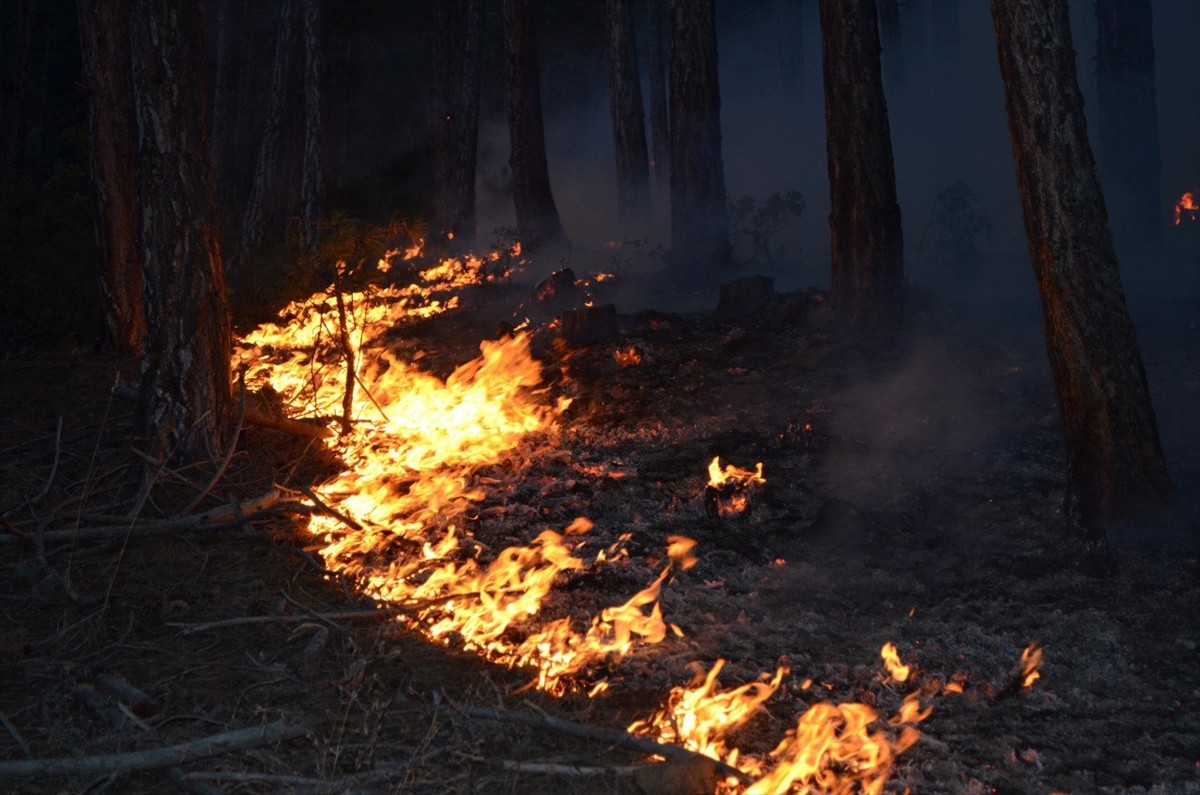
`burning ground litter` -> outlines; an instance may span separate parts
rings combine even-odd
[[[621,340],[573,349],[537,328],[485,343],[478,360],[462,354],[438,376],[371,345],[366,294],[342,296],[355,334],[359,378],[341,470],[315,491],[343,516],[314,515],[302,543],[365,595],[408,606],[404,622],[454,651],[520,668],[513,689],[532,683],[559,696],[541,708],[604,714],[604,723],[730,759],[765,791],[902,790],[922,792],[1076,790],[1189,783],[1188,772],[1171,768],[1195,733],[1194,660],[1160,679],[1180,705],[1138,707],[1166,727],[1144,756],[1089,761],[1093,744],[1056,734],[1102,721],[1094,706],[1129,698],[1147,661],[1102,609],[1130,598],[1145,581],[1173,599],[1196,593],[1184,570],[1135,557],[1122,580],[1102,587],[1094,605],[1080,595],[1097,590],[1068,560],[1068,541],[1055,536],[1054,420],[996,353],[978,368],[986,383],[1036,411],[994,423],[1006,442],[983,452],[992,462],[938,469],[922,434],[900,434],[888,483],[872,492],[847,490],[822,466],[832,453],[880,466],[866,428],[858,439],[843,386],[882,365],[822,328],[819,294],[785,295],[766,322],[648,314],[623,318]],[[272,382],[292,410],[338,418],[346,389],[338,333],[313,321],[308,346],[331,345],[326,357],[311,355],[296,379]],[[717,458],[752,476],[754,509],[747,515],[711,515],[704,496]],[[550,766],[501,774],[504,741],[489,734],[472,776],[555,777],[579,757],[527,757]],[[1043,678],[1024,689],[1032,640],[1041,640]],[[1165,644],[1196,640],[1186,629],[1150,626],[1147,635]],[[901,424],[922,414],[937,429],[936,410],[902,405],[894,413]],[[278,341],[246,339],[279,361],[295,361]],[[413,325],[413,339],[435,334],[443,313]],[[418,306],[451,306],[445,289],[422,294]],[[1132,616],[1153,615],[1143,597],[1122,607]],[[745,708],[738,717],[721,710],[735,692]],[[614,353],[633,347],[639,361],[622,364]],[[379,291],[381,303],[415,299]],[[247,382],[264,378],[248,358]],[[430,431],[468,430],[448,440]],[[822,736],[848,740],[846,748],[832,747]],[[488,401],[515,399],[511,412]]]

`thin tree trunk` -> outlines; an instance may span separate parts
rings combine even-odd
[[[1158,141],[1155,60],[1152,32],[1152,10],[1150,0],[1096,0],[1095,7],[1098,31],[1096,66],[1098,96],[1100,161],[1109,189],[1105,192],[1111,208],[1111,221],[1119,239],[1128,232],[1138,244],[1153,244],[1161,241],[1164,214],[1160,194],[1161,161]]]
[[[138,434],[177,461],[211,458],[226,447],[230,423],[230,328],[222,272],[213,181],[203,74],[202,16],[196,0],[137,0],[131,15],[132,78],[137,135],[137,190],[140,209],[141,256],[148,332],[144,352],[136,420]]]
[[[17,62],[13,81],[15,88],[12,98],[6,105],[4,122],[5,148],[3,164],[6,170],[15,170],[24,164],[28,129],[28,100],[34,61],[34,21],[35,15],[34,0],[23,0],[18,12],[17,31]]]
[[[667,85],[666,37],[664,27],[664,5],[667,0],[648,0],[648,45],[647,60],[649,75],[650,128],[652,145],[650,166],[658,179],[665,181],[669,179],[670,152],[670,140]]]
[[[879,10],[883,61],[886,67],[885,74],[888,87],[897,92],[904,91],[906,78],[900,24],[900,15],[899,0],[879,0]]]
[[[1175,492],[1167,473],[1139,349],[1127,308],[1108,225],[1106,208],[1088,138],[1076,72],[1066,0],[992,0],[992,10],[1018,183],[1030,253],[1041,299],[1047,347],[1065,430],[1067,457],[1067,516],[1081,527],[1089,544],[1102,545],[1112,522],[1134,516],[1145,507],[1175,506]]]
[[[122,0],[80,0],[78,4],[83,80],[88,100],[91,172],[97,200],[96,231],[100,260],[99,279],[109,337],[120,350],[140,356],[146,332],[143,301],[134,152],[135,136],[132,73],[127,3]]]
[[[325,77],[323,49],[323,0],[304,0],[304,18],[303,22],[305,65],[304,92],[305,123],[304,146],[301,170],[301,223],[306,246],[309,251],[315,250],[319,237],[319,223],[324,213],[325,187],[324,175],[326,138],[323,88]]]
[[[475,235],[476,196],[475,189],[479,131],[482,27],[480,0],[441,0],[435,7],[437,46],[435,54],[436,79],[439,94],[437,128],[436,232],[468,245]]]
[[[715,0],[669,0],[670,43],[671,187],[671,255],[674,267],[691,278],[710,279],[720,275],[730,266],[731,254],[722,149],[716,30]]]
[[[632,0],[607,0],[610,92],[610,104],[614,134],[619,218],[623,232],[639,238],[647,232],[651,211],[649,183],[649,161],[646,143],[644,115],[634,27]]]
[[[565,238],[550,186],[546,155],[537,48],[531,0],[503,0],[503,21],[505,36],[509,99],[510,161],[512,171],[515,213],[522,240],[529,246]]]
[[[834,306],[853,327],[883,329],[896,326],[902,318],[904,303],[903,243],[900,210],[896,196],[895,175],[886,102],[883,93],[875,0],[820,0],[823,47],[827,157],[831,203],[830,224],[832,263],[831,289]]]
[[[282,0],[265,124],[261,136],[254,176],[244,213],[237,262],[243,264],[248,256],[261,247],[265,238],[268,199],[280,177],[281,159],[281,142],[285,101],[288,95],[287,79],[292,55],[295,25],[295,0]]]

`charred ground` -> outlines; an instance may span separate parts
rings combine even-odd
[[[793,674],[736,741],[747,752],[767,753],[810,703],[823,699],[867,702],[889,715],[902,692],[883,680],[878,648],[892,640],[933,702],[920,742],[901,757],[890,790],[922,792],[1196,792],[1200,737],[1199,591],[1196,548],[1126,534],[1117,576],[1097,576],[1078,566],[1078,543],[1061,529],[1062,441],[1043,352],[998,334],[984,337],[934,310],[918,311],[903,339],[882,346],[845,336],[830,323],[821,293],[779,295],[750,316],[646,313],[620,317],[618,338],[585,346],[568,346],[546,329],[535,342],[552,392],[575,398],[555,433],[533,438],[509,459],[477,474],[487,491],[469,526],[482,559],[584,515],[596,522],[589,541],[598,549],[629,533],[628,558],[569,577],[551,600],[547,615],[584,616],[635,593],[660,571],[668,535],[697,538],[698,566],[676,575],[662,593],[664,616],[684,632],[592,676],[610,679],[607,693],[554,699],[521,689],[528,679],[375,620],[330,620],[305,613],[362,609],[368,601],[316,563],[302,517],[262,517],[239,529],[62,544],[9,543],[1,548],[0,710],[13,728],[0,733],[0,754],[7,759],[56,757],[163,746],[279,718],[328,720],[299,740],[184,765],[184,773],[229,792],[326,791],[638,791],[635,780],[614,774],[586,777],[515,769],[523,764],[626,765],[640,759],[608,745],[467,716],[460,708],[483,706],[545,711],[593,726],[620,729],[655,709],[669,688],[725,657],[722,683],[750,681],[784,662]],[[115,366],[78,352],[34,349],[3,361],[2,504],[18,534],[105,523],[102,514],[137,497],[139,483],[129,476],[129,406],[110,394]],[[318,443],[252,427],[205,506],[252,497],[276,482],[296,486],[318,483],[337,466]],[[392,347],[427,351],[428,368],[442,373],[473,355],[480,332],[496,326],[481,293],[475,309],[428,321]],[[1146,347],[1151,383],[1171,383],[1171,405],[1194,405],[1200,391],[1200,345],[1194,328],[1180,325],[1158,332]],[[744,467],[762,460],[766,479],[747,518],[714,521],[704,510],[705,466],[716,455]],[[156,702],[120,731],[105,725],[78,695],[108,671],[143,689]],[[1194,488],[1200,455],[1187,411],[1166,411],[1163,434],[1181,489]],[[146,502],[144,517],[171,516],[187,504],[212,473],[165,472]],[[158,792],[169,786],[159,773],[143,773],[117,781],[85,776],[72,781],[73,791]],[[1032,640],[1046,649],[1041,679],[1028,691],[1010,690],[1019,655]],[[294,621],[188,631],[187,625],[249,616],[291,616]],[[61,792],[63,780],[21,781],[20,792]],[[962,694],[932,695],[950,680],[963,685]],[[622,366],[613,354],[633,349],[639,362]]]

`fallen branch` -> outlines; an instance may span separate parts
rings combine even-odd
[[[272,514],[282,499],[282,493],[277,488],[265,494],[238,504],[224,505],[200,514],[157,522],[148,522],[132,520],[122,524],[48,531],[38,534],[41,542],[71,541],[131,537],[143,537],[187,531],[227,529],[237,527],[250,520]],[[17,535],[0,535],[0,546],[23,543],[23,539]]]
[[[609,743],[641,752],[674,760],[702,760],[713,765],[722,776],[733,777],[742,783],[750,783],[754,780],[740,770],[720,760],[677,746],[664,744],[648,738],[634,736],[622,731],[591,727],[547,715],[525,712],[514,712],[482,707],[470,707],[459,710],[466,716],[547,729],[567,735]]]
[[[362,526],[355,520],[330,506],[318,497],[314,490],[308,487],[303,485],[299,487],[299,491],[311,500],[320,512],[337,519],[347,526],[356,531],[362,531]]]
[[[284,624],[309,622],[315,619],[325,622],[360,620],[379,620],[410,612],[397,606],[386,606],[362,610],[318,613],[293,614],[272,616],[247,616],[193,624],[179,623],[167,623],[166,626],[181,628],[184,636],[214,629],[239,626],[280,623]]]
[[[14,761],[0,761],[0,780],[13,780],[44,776],[90,775],[137,772],[181,765],[193,761],[293,739],[304,735],[321,724],[312,717],[296,722],[281,719],[265,725],[234,730],[171,746],[139,751],[82,757],[69,757]]]
[[[519,772],[583,777],[603,775],[615,775],[619,776],[630,775],[641,769],[643,765],[613,766],[587,766],[540,762],[519,762],[511,760],[503,760],[503,769]]]

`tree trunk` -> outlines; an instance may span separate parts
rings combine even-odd
[[[285,101],[288,95],[287,79],[292,55],[295,24],[295,0],[282,0],[265,125],[262,131],[253,181],[244,212],[237,262],[240,266],[245,263],[246,258],[262,246],[265,237],[267,206],[272,192],[280,178],[281,160],[281,141]]]
[[[147,332],[143,303],[134,152],[135,135],[132,73],[127,4],[122,0],[80,0],[78,5],[83,81],[88,101],[91,172],[97,200],[96,233],[100,259],[99,280],[109,336],[118,349],[139,356]]]
[[[901,35],[899,0],[879,0],[879,10],[882,52],[886,70],[887,86],[897,92],[904,91],[906,78]],[[894,100],[898,93],[892,95]]]
[[[669,0],[670,48],[671,186],[671,256],[674,267],[692,278],[711,279],[724,272],[732,261],[722,151],[716,29],[715,0]]]
[[[509,98],[510,162],[512,173],[516,218],[522,241],[529,247],[541,242],[552,242],[565,237],[551,190],[546,155],[537,48],[531,0],[503,0],[503,23],[505,37]]]
[[[1127,233],[1138,243],[1158,243],[1162,236],[1164,215],[1160,195],[1161,164],[1158,140],[1154,50],[1152,34],[1152,13],[1150,0],[1096,0],[1095,8],[1098,30],[1096,65],[1098,97],[1100,161],[1106,180],[1112,224],[1119,240]]]
[[[650,96],[651,166],[657,178],[664,181],[669,179],[670,143],[668,104],[666,83],[667,75],[664,23],[664,0],[648,0],[648,46],[647,59],[649,75],[648,84]]]
[[[835,309],[854,327],[880,330],[896,326],[902,318],[904,302],[903,241],[886,102],[883,93],[880,66],[880,52],[874,0],[820,0],[822,34],[827,154],[831,204],[830,224],[832,264],[831,289]]]
[[[222,212],[222,230],[226,232],[233,230],[234,218],[230,210],[238,205],[236,201],[236,175],[235,148],[237,144],[237,103],[238,87],[243,78],[242,48],[240,44],[245,5],[234,0],[219,0],[216,13],[217,42],[215,83],[214,87],[211,136],[214,178]]]
[[[306,246],[309,251],[315,250],[319,236],[319,223],[324,213],[325,187],[324,175],[326,138],[323,88],[325,77],[323,50],[323,0],[304,0],[304,16],[303,25],[305,62],[304,87],[305,130],[301,170],[301,225]]]
[[[1018,182],[1030,254],[1040,294],[1047,346],[1065,431],[1067,455],[1067,516],[1081,527],[1089,544],[1103,544],[1111,524],[1150,506],[1174,506],[1175,492],[1167,474],[1140,354],[1126,304],[1107,221],[1107,212],[1087,134],[1070,33],[1067,0],[992,0],[992,10]]]
[[[451,236],[461,244],[470,244],[475,234],[476,194],[475,189],[479,131],[482,27],[480,0],[442,0],[434,6],[437,43],[435,55],[436,80],[438,92],[436,202],[435,230],[438,234]]]
[[[622,231],[636,238],[648,233],[651,208],[649,185],[649,161],[646,143],[644,115],[634,27],[632,0],[607,0],[607,12],[609,55],[610,103],[614,135],[619,215]]]
[[[159,452],[175,460],[195,460],[214,457],[227,443],[230,422],[230,328],[223,281],[211,167],[203,73],[202,18],[197,0],[137,0],[131,15],[132,80],[137,133],[137,191],[140,213],[141,255],[148,334],[146,339],[136,418],[137,432]]]

